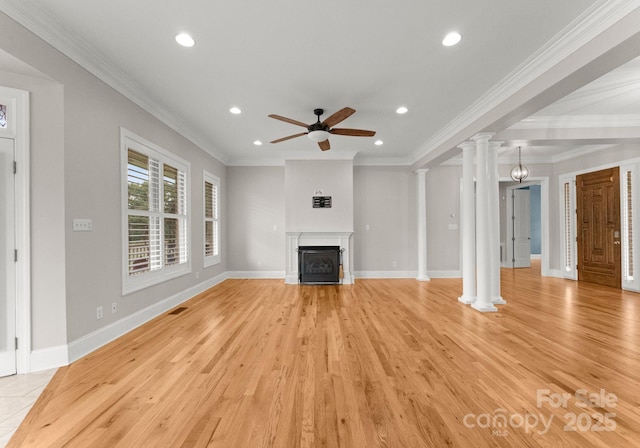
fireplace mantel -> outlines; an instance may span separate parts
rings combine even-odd
[[[342,284],[352,284],[354,280],[351,270],[353,253],[352,246],[352,238],[353,232],[286,232],[287,240],[286,263],[286,272],[285,283],[290,284],[298,284],[299,273],[298,270],[298,246],[338,246],[344,250],[342,257],[343,276]]]

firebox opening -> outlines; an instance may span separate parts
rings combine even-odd
[[[339,284],[340,278],[341,250],[339,246],[298,246],[299,283],[304,284]]]

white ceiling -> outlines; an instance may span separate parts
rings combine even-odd
[[[389,163],[410,165],[429,151],[428,142],[493,88],[555,40],[561,39],[576,23],[605,2],[593,0],[541,0],[517,3],[512,0],[351,1],[259,0],[232,1],[126,0],[1,0],[0,8],[117,88],[227,164],[274,164],[291,157],[350,157],[356,151],[359,163]],[[573,117],[612,115],[640,116],[639,61],[634,62],[535,114],[519,126],[534,127]],[[331,136],[331,150],[323,154],[314,143],[302,136],[273,146],[268,141],[303,131],[300,127],[268,118],[267,114],[278,114],[307,123],[314,122],[313,108],[325,108],[326,116],[348,105],[358,111],[338,126],[376,130],[376,138]],[[186,50],[175,43],[174,36],[185,30],[196,38],[196,46]],[[453,29],[464,35],[461,44],[447,48],[440,43],[445,34]],[[577,147],[569,145],[547,145],[553,155]],[[410,108],[406,115],[397,115],[394,111],[400,104]],[[238,105],[244,113],[232,116],[228,108]],[[265,143],[259,148],[252,144],[257,138]],[[377,137],[385,141],[383,146],[374,146]],[[0,56],[0,68],[9,59]]]

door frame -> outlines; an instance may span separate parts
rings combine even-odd
[[[506,229],[506,239],[505,246],[507,254],[513,253],[513,230],[511,226],[511,217],[513,213],[513,203],[509,200],[512,190],[534,185],[540,185],[541,205],[541,213],[540,217],[541,221],[541,276],[551,276],[549,265],[550,244],[549,243],[549,177],[531,177],[525,182],[519,183],[516,185],[510,185],[506,187],[506,216],[503,224]],[[501,178],[499,182],[514,182],[510,177]],[[504,267],[511,267],[508,262]]]
[[[511,268],[531,268],[531,195],[530,186],[529,185],[518,188],[509,188],[510,195],[506,199],[511,202],[512,208],[511,222],[510,228],[512,231],[512,236],[509,240],[511,244],[510,248]],[[519,238],[523,236],[518,233],[516,236],[516,229],[521,230],[524,223],[528,227],[527,244],[528,248],[527,252],[528,256],[524,257],[519,256],[519,247],[522,242]],[[516,196],[523,196],[526,191],[526,200],[527,210],[520,201],[524,201],[524,197],[521,197],[520,200],[516,200]],[[519,220],[519,225],[516,227],[516,220]],[[507,262],[510,260],[507,256]],[[518,195],[515,194],[518,190]]]
[[[621,173],[620,180],[621,184],[620,205],[621,215],[624,208],[622,202],[624,196],[622,192],[623,188],[623,178],[622,173],[626,170],[631,170],[634,172],[635,186],[633,194],[635,198],[640,198],[640,186],[637,180],[640,176],[640,158],[632,158],[595,166],[577,171],[561,174],[558,179],[559,217],[559,239],[560,247],[564,247],[566,243],[564,236],[565,232],[564,221],[564,214],[563,185],[567,182],[571,183],[570,194],[570,200],[573,210],[569,233],[571,237],[569,243],[573,263],[570,271],[560,273],[556,276],[572,279],[578,281],[576,265],[577,261],[577,243],[576,239],[577,225],[575,217],[577,203],[576,198],[576,177],[579,175],[611,168],[618,167]],[[622,290],[627,290],[640,292],[640,276],[635,276],[634,281],[627,281],[624,276],[625,251],[629,251],[623,240],[621,249],[622,253],[623,267],[621,275],[621,280]],[[640,256],[640,238],[635,238],[633,250],[634,258],[634,265],[638,267]],[[633,219],[633,224],[636,229],[640,228],[640,213],[635,213]],[[639,201],[634,199],[634,208],[638,207]],[[564,254],[560,252],[560,258]],[[620,219],[625,219],[622,215]]]
[[[29,91],[0,86],[0,102],[8,105],[7,115],[8,127],[0,130],[0,137],[14,140],[15,161],[17,165],[17,170],[14,177],[15,187],[15,220],[16,248],[18,252],[18,259],[16,263],[16,336],[18,340],[18,347],[16,351],[16,368],[18,374],[30,372],[31,368],[30,356],[31,352],[31,272],[30,245],[31,240],[30,223],[30,153],[29,130]]]
[[[578,237],[577,248],[578,280],[589,283],[593,283],[614,288],[622,289],[623,263],[623,251],[621,246],[622,236],[622,214],[621,175],[619,166],[606,169],[588,172],[577,176],[575,185],[576,195],[576,233]],[[592,190],[588,187],[584,187],[583,183],[577,184],[577,177],[588,176],[590,181],[598,182],[597,190],[601,191],[602,185],[612,186],[613,198],[612,203],[602,202],[607,210],[608,206],[614,206],[613,216],[609,215],[607,211],[599,213],[597,221],[604,217],[608,218],[602,227],[594,223],[587,226],[590,235],[604,240],[604,252],[609,254],[609,250],[613,251],[613,273],[608,270],[610,263],[604,262],[600,264],[592,261],[597,266],[595,272],[600,268],[607,269],[607,273],[589,272],[585,269],[585,258],[589,257],[590,261],[594,249],[593,244],[587,246],[580,238],[585,229],[583,224],[585,216],[590,216],[593,208],[583,202],[584,194],[578,194],[578,187],[581,193]],[[609,241],[607,230],[612,231],[613,241]],[[619,235],[616,243],[615,232]],[[612,217],[614,222],[612,227],[610,224]],[[605,193],[603,197],[609,197]]]

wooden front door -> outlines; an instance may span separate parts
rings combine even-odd
[[[578,280],[600,284],[613,287],[621,288],[621,255],[620,232],[620,196],[619,169],[618,167],[577,176],[576,180],[578,253]]]

